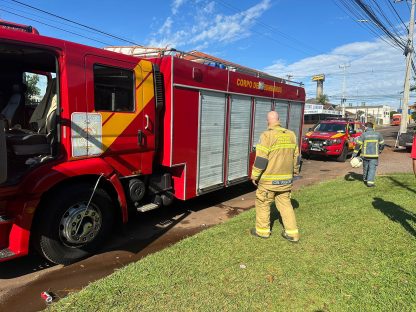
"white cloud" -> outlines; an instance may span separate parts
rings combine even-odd
[[[176,15],[180,6],[184,4],[186,0],[174,0],[172,4],[172,11],[173,15],[167,19],[158,31],[153,36],[149,41],[150,46],[159,46],[163,47],[167,45],[178,48],[185,47],[190,49],[206,47],[213,43],[231,43],[251,35],[250,30],[255,23],[257,18],[261,17],[263,13],[271,7],[271,0],[261,0],[260,2],[244,11],[231,15],[215,14],[215,1],[198,1],[194,3],[195,7],[192,8],[192,17],[184,23],[182,15],[180,18]],[[172,31],[174,22],[177,24],[181,23],[180,27],[176,27],[176,31]]]
[[[165,21],[163,25],[161,27],[158,32],[160,34],[170,34],[173,22],[171,17],[168,17]]]
[[[186,1],[187,0],[173,0],[173,1],[171,5],[172,12],[173,14],[177,14],[179,9]]]
[[[316,83],[311,81],[311,77],[316,74],[324,73],[326,77],[324,84],[324,93],[329,96],[332,103],[339,104],[343,91],[343,70],[338,67],[342,64],[348,64],[351,66],[347,68],[346,91],[347,103],[360,104],[363,102],[374,104],[387,104],[397,107],[399,104],[400,93],[403,89],[405,62],[403,54],[398,50],[393,48],[380,39],[375,41],[357,42],[340,46],[328,53],[302,59],[293,63],[288,64],[282,60],[278,60],[263,70],[273,75],[284,77],[289,74],[294,76],[293,80],[304,82],[308,96],[314,98],[316,90]]]

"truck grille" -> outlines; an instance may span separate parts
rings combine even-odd
[[[309,142],[312,144],[323,145],[323,143],[327,140],[319,139],[309,139]]]

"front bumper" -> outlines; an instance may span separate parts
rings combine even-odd
[[[332,145],[312,146],[311,144],[307,144],[303,143],[301,148],[302,154],[314,155],[333,156],[339,156],[342,152],[343,148],[343,144],[336,145]]]

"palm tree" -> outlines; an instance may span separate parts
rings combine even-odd
[[[325,105],[327,102],[328,104],[329,99],[328,101],[328,96],[325,94],[321,94],[317,99],[318,103],[322,103],[320,104]]]

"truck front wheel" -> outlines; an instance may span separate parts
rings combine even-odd
[[[341,153],[336,159],[336,161],[341,162],[345,162],[347,157],[348,152],[348,148],[345,144],[344,146]]]
[[[54,194],[47,200],[35,225],[34,234],[34,243],[37,250],[46,258],[53,263],[66,265],[91,255],[95,252],[111,230],[113,223],[113,204],[107,192],[100,188],[96,189],[88,207],[88,203],[93,192],[93,185],[82,183],[61,189]]]

